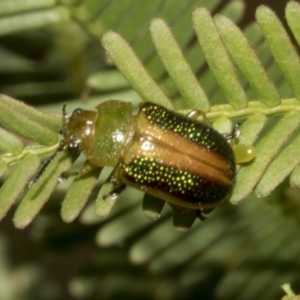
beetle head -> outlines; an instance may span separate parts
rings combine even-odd
[[[73,153],[77,154],[87,149],[93,136],[94,132],[94,125],[97,114],[96,112],[79,109],[75,109],[70,117],[67,114],[65,110],[65,105],[63,108],[63,127],[60,133],[63,135],[63,139],[58,147],[58,151],[64,150],[68,150]]]
[[[53,159],[58,152],[65,150],[67,150],[75,154],[79,154],[87,148],[93,136],[94,130],[94,123],[97,116],[96,112],[79,109],[75,109],[70,117],[67,115],[64,104],[63,109],[63,126],[60,132],[63,136],[63,138],[57,148],[54,154],[45,161],[38,172],[34,177],[29,183],[29,187],[33,185],[39,178],[43,173],[49,164]]]

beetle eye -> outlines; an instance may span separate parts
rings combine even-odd
[[[72,140],[69,144],[69,149],[70,151],[75,153],[78,152],[79,152],[79,150],[80,140],[75,139],[77,140]]]
[[[72,117],[76,117],[77,115],[81,114],[83,110],[79,108],[78,108],[74,110],[72,114]]]

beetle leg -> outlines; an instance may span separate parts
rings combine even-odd
[[[115,198],[118,197],[125,188],[127,186],[124,184],[117,186],[111,191],[110,191],[103,195],[103,199],[105,200],[106,198],[111,197]]]
[[[202,116],[203,120],[207,125],[211,126],[211,124],[207,117],[206,118],[206,114],[202,111],[195,109],[193,110],[191,110],[187,115],[187,117],[192,119],[193,120],[197,120],[199,116]]]
[[[120,164],[119,162],[114,168],[109,177],[109,180],[112,184],[113,185],[111,191],[110,191],[103,195],[103,199],[105,200],[106,198],[111,197],[115,198],[119,196],[121,192],[125,189],[126,185],[119,179],[118,175]]]
[[[197,217],[202,221],[204,221],[208,218],[202,214],[208,214],[214,210],[216,208],[211,208],[209,209],[198,210],[196,211]]]
[[[237,123],[237,125],[236,123],[231,133],[226,137],[228,142],[229,142],[234,139],[237,138],[240,134],[239,128],[240,124],[241,123]]]
[[[201,210],[197,210],[196,213],[197,217],[202,221],[204,221],[208,218],[204,216],[202,211]]]
[[[70,177],[72,177],[86,174],[94,170],[99,167],[92,164],[88,161],[86,161],[82,167],[79,170],[75,171],[67,171],[62,173],[60,177],[61,182],[62,181],[69,178]]]

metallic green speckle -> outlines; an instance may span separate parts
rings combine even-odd
[[[223,150],[228,148],[227,142],[222,135],[218,134],[213,128],[204,123],[196,123],[191,119],[183,115],[179,115],[170,111],[166,111],[164,107],[153,105],[155,104],[150,104],[144,106],[142,110],[148,120],[150,124],[157,126],[163,130],[167,132],[172,132],[177,134],[188,139],[192,142],[197,144],[202,145],[211,151],[222,152]],[[224,155],[232,155],[230,151]]]
[[[157,189],[165,192],[170,195],[178,197],[184,201],[192,203],[211,203],[221,199],[227,194],[227,188],[200,177],[196,174],[191,173],[189,170],[184,170],[162,164],[160,159],[159,161],[149,157],[137,157],[130,163],[123,166],[125,177],[130,181],[143,186]]]

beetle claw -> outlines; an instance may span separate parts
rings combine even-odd
[[[104,199],[102,200],[104,200],[109,197],[113,198],[117,198],[123,190],[124,190],[126,186],[124,185],[120,185],[122,186],[117,187],[111,191],[104,194],[102,198]]]
[[[201,210],[197,210],[196,212],[197,218],[198,218],[202,221],[204,221],[208,218],[204,216]]]
[[[239,123],[235,124],[235,125],[232,131],[227,137],[227,141],[229,142],[234,139],[237,138],[240,134],[239,128],[241,124]]]
[[[66,179],[67,178],[63,176],[59,176],[61,177],[58,177],[57,181],[60,183],[63,183]]]

